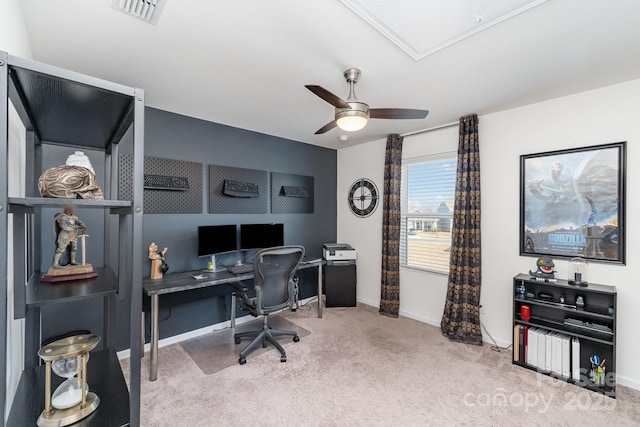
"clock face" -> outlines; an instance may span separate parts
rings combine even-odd
[[[368,217],[374,212],[377,207],[379,199],[379,195],[377,187],[372,181],[365,178],[362,178],[354,182],[349,191],[348,200],[350,210],[358,217]]]

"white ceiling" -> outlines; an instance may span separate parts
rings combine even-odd
[[[335,149],[384,138],[390,133],[404,134],[457,121],[461,116],[473,113],[483,115],[640,77],[640,0],[510,0],[375,0],[230,0],[167,0],[155,26],[111,8],[111,0],[21,0],[34,60],[40,61],[145,90],[147,106],[245,129]],[[350,134],[347,143],[337,140],[341,132],[336,128],[321,136],[313,133],[333,119],[334,108],[305,88],[305,84],[317,84],[346,100],[349,89],[342,72],[351,66],[363,70],[356,88],[357,97],[373,108],[410,108],[431,110],[425,120],[371,120],[364,130]],[[359,7],[372,13],[367,19],[353,13]],[[535,5],[519,14],[513,11]],[[414,56],[406,47],[415,48]]]

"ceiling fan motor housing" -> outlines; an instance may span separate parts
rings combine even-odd
[[[369,106],[365,103],[357,101],[353,102],[347,101],[351,108],[335,108],[335,116],[336,120],[341,117],[352,116],[357,116],[369,118]]]

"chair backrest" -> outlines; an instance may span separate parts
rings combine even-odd
[[[263,249],[256,253],[253,264],[255,285],[258,311],[264,314],[282,309],[293,304],[295,297],[293,277],[304,256],[304,246],[281,246]]]

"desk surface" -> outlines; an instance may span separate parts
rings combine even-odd
[[[235,275],[225,270],[214,272],[199,271],[192,271],[168,274],[160,279],[153,279],[147,278],[143,279],[143,289],[145,294],[150,296],[155,295],[159,295],[213,286],[246,280],[253,279],[254,275],[252,271],[247,273]],[[325,259],[311,259],[302,261],[298,269],[316,267],[325,263]],[[194,279],[192,275],[202,274],[207,277],[203,279]]]

